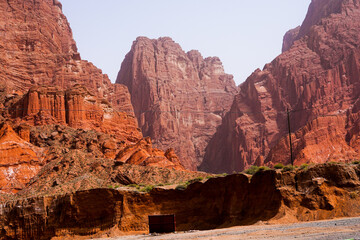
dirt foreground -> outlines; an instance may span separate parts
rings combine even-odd
[[[159,240],[177,240],[194,239],[213,240],[222,239],[226,240],[251,239],[273,239],[277,240],[300,239],[317,239],[322,240],[335,239],[339,239],[343,240],[348,239],[360,240],[360,218],[346,218],[342,219],[301,223],[281,225],[262,225],[260,224],[251,226],[239,227],[235,227],[223,229],[204,231],[182,232],[173,234],[159,235],[147,235],[125,236],[114,238],[103,238],[98,240],[110,239],[113,240],[140,240],[144,239]]]

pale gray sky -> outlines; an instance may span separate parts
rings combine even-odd
[[[82,58],[91,61],[105,73],[109,75],[110,79],[114,82],[125,55],[130,49],[132,42],[139,36],[146,36],[150,38],[156,38],[164,36],[168,36],[181,45],[185,52],[195,48],[200,51],[204,57],[217,56],[222,60],[226,72],[234,75],[237,84],[242,82],[257,68],[263,68],[264,65],[281,53],[282,39],[286,31],[301,24],[305,17],[310,0],[62,0],[63,10],[69,21]]]

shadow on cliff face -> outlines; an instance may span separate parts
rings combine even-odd
[[[0,210],[0,239],[50,239],[55,236],[73,235],[78,236],[107,233],[123,234],[129,232],[145,233],[148,229],[148,215],[163,214],[176,214],[177,231],[198,230],[203,230],[253,224],[259,221],[267,221],[271,223],[275,221],[291,222],[321,220],[339,217],[360,216],[360,183],[359,179],[360,165],[332,164],[323,164],[287,172],[271,170],[258,172],[252,177],[241,174],[230,175],[225,177],[212,178],[203,183],[198,181],[190,185],[184,190],[155,188],[149,194],[127,189],[95,189],[80,191],[61,196],[50,196],[25,199],[1,205]]]
[[[240,225],[246,225],[253,224],[260,220],[269,220],[277,214],[281,204],[281,196],[276,187],[275,179],[276,171],[265,171],[256,173],[251,179],[244,175],[232,175],[218,179],[210,179],[203,184],[198,182],[190,185],[186,190],[172,190],[171,193],[160,190],[151,192],[152,200],[160,206],[159,213],[176,214],[177,230],[181,231],[192,230],[203,230]]]
[[[157,188],[149,193],[142,193],[134,191],[120,191],[112,189],[96,189],[81,191],[63,196],[52,196],[20,201],[4,207],[9,210],[10,214],[1,215],[0,221],[2,228],[2,237],[9,236],[19,239],[50,239],[55,236],[69,235],[90,235],[104,230],[117,229],[123,232],[138,231],[146,231],[148,227],[147,216],[155,214],[176,214],[177,227],[178,231],[211,229],[231,226],[252,224],[260,220],[268,220],[276,215],[281,204],[281,196],[275,185],[276,171],[266,171],[255,174],[251,180],[246,176],[241,174],[209,179],[205,183],[197,182],[192,184],[185,190],[169,190]]]

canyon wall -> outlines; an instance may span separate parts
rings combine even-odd
[[[193,170],[201,163],[204,155],[204,150],[211,137],[215,132],[217,126],[221,123],[221,119],[229,108],[237,89],[231,75],[225,74],[221,61],[216,57],[203,58],[199,52],[194,50],[185,53],[178,44],[168,37],[161,38],[154,40],[139,36],[134,42],[130,51],[123,62],[116,82],[127,86],[131,94],[131,99],[139,124],[144,136],[149,136],[154,140],[154,145],[162,149],[173,147],[186,168]]]
[[[359,97],[360,47],[360,0],[313,0],[302,26],[288,32],[284,38],[283,53],[265,66],[263,70],[256,70],[240,87],[240,92],[236,95],[230,111],[224,118],[220,126],[207,147],[203,163],[198,169],[213,172],[226,172],[241,171],[253,164],[262,165],[269,152],[288,132],[287,113],[288,108],[290,112],[291,131],[294,132],[319,116],[336,115],[342,115],[346,119],[348,114],[356,114],[357,110],[353,107]],[[350,151],[358,153],[360,149],[360,145],[349,143],[344,123],[339,123],[338,138],[342,138],[344,148],[336,151]],[[328,154],[334,145],[330,144],[321,146],[327,148],[317,157],[324,159],[320,162],[333,160]],[[281,151],[288,156],[279,159],[272,158],[273,163],[282,161],[286,163],[290,162],[289,152]],[[307,137],[313,137],[317,135],[309,133]],[[352,157],[344,160],[352,161]]]

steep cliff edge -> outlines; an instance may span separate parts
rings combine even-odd
[[[302,127],[319,116],[325,115],[356,114],[352,108],[359,96],[360,87],[359,82],[360,74],[360,36],[360,1],[340,0],[313,0],[311,4],[307,15],[301,27],[291,31],[284,38],[284,52],[261,70],[256,70],[240,87],[240,92],[235,98],[230,111],[223,120],[221,125],[207,147],[203,163],[200,167],[201,170],[213,172],[225,172],[240,171],[254,164],[261,165],[269,152],[288,131],[286,110],[290,108],[291,131],[295,131]],[[330,144],[322,146],[330,150],[317,157],[329,161],[328,154],[334,146]],[[344,124],[339,131],[344,142],[348,142]],[[353,144],[349,147],[355,152],[359,152],[359,145]]]
[[[65,235],[87,235],[102,232],[106,233],[113,232],[119,234],[129,232],[143,232],[148,231],[148,215],[159,214],[176,214],[177,231],[192,230],[200,230],[251,224],[261,221],[269,223],[293,222],[328,219],[339,217],[360,216],[359,200],[360,196],[359,166],[353,165],[325,164],[291,172],[269,171],[260,171],[252,177],[240,174],[210,179],[203,183],[199,182],[193,183],[185,190],[168,190],[161,187],[153,189],[150,193],[142,193],[132,190],[120,189],[96,189],[79,191],[70,194],[57,196],[41,196],[13,201],[9,201],[2,206],[3,213],[0,217],[1,237],[48,239],[55,236],[61,237]]]
[[[185,53],[178,44],[168,37],[153,40],[140,36],[133,44],[131,50],[126,56],[121,68],[116,82],[126,85],[129,89],[133,106],[144,136],[150,136],[154,141],[154,145],[162,149],[173,147],[186,168],[194,170],[202,161],[205,147],[221,121],[222,117],[229,108],[237,89],[231,75],[225,74],[221,61],[216,57],[203,58],[199,52],[194,50]]]

